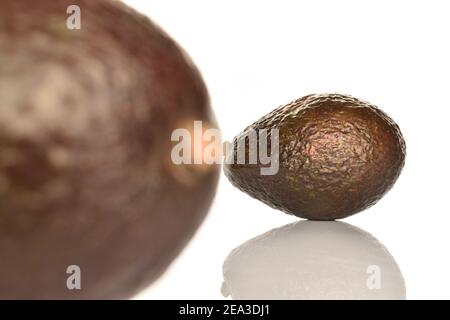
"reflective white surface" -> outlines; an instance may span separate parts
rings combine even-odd
[[[224,281],[222,287],[222,295],[236,299],[405,299],[405,284],[399,268],[392,256],[378,240],[363,230],[342,222],[324,222],[302,221],[274,229],[244,243],[230,253],[223,266]]]
[[[336,92],[353,95],[377,105],[390,115],[400,126],[407,144],[406,166],[394,187],[382,200],[370,209],[344,220],[369,232],[387,247],[399,265],[406,283],[408,299],[450,299],[450,253],[450,212],[448,199],[450,175],[449,123],[450,115],[449,88],[450,61],[449,20],[450,1],[402,0],[395,1],[325,0],[306,1],[274,0],[232,0],[222,1],[200,0],[125,0],[131,5],[149,16],[184,47],[201,71],[208,86],[213,106],[225,140],[229,140],[247,126],[280,105],[310,93]],[[159,281],[136,297],[140,299],[223,299],[220,291],[223,262],[232,249],[255,236],[299,219],[274,210],[240,192],[222,176],[215,201],[207,218],[194,238]]]

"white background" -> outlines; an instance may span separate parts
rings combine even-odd
[[[450,157],[448,149],[450,57],[450,5],[448,1],[280,1],[142,0],[127,0],[126,2],[152,18],[186,49],[201,71],[209,88],[214,109],[225,139],[229,140],[248,125],[279,105],[311,93],[337,92],[352,95],[378,105],[398,123],[406,139],[408,151],[405,169],[393,189],[375,207],[344,220],[369,232],[387,247],[401,268],[406,283],[408,299],[450,298],[450,217],[448,189]],[[272,209],[232,187],[222,175],[215,201],[207,218],[195,237],[162,278],[136,297],[142,299],[221,299],[222,264],[231,249],[261,233],[297,219]]]

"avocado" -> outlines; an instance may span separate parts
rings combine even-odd
[[[197,69],[181,48],[150,20],[118,1],[94,0],[0,1],[0,299],[114,299],[129,298],[158,278],[186,244],[206,215],[215,192],[219,169],[217,165],[174,165],[171,159],[171,132],[182,125],[197,120],[216,128],[205,85]],[[75,3],[81,11],[81,28],[68,28],[69,9]]]
[[[353,299],[357,300],[396,299],[406,299],[405,283],[399,266],[383,244],[367,232],[344,222],[316,221],[299,221],[269,231],[243,243],[232,251],[223,263],[223,277],[222,294],[227,297],[250,300],[259,299]]]
[[[304,97],[276,109],[248,127],[233,140],[230,160],[224,167],[224,172],[233,185],[255,198],[274,208],[299,217],[314,220],[331,220],[345,218],[369,207],[377,202],[395,183],[404,165],[406,150],[405,142],[399,128],[391,118],[372,104],[347,95],[335,94],[312,94]],[[266,162],[250,161],[252,148],[257,149],[260,155],[266,151],[276,155],[277,169],[273,174],[263,174],[260,168],[266,166]],[[261,149],[261,135],[257,135],[258,144],[251,143],[251,132],[259,133],[263,130],[273,132],[271,137],[267,134],[267,150]],[[246,161],[239,161],[239,154],[242,150]]]

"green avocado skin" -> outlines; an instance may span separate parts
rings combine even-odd
[[[399,127],[389,116],[373,105],[350,96],[338,94],[316,94],[306,96],[274,110],[247,128],[232,141],[235,146],[248,134],[249,130],[279,129],[279,169],[276,175],[260,175],[261,164],[237,164],[237,147],[234,152],[234,164],[224,165],[224,172],[233,185],[253,197],[274,208],[299,217],[314,220],[328,220],[341,219],[359,212],[375,204],[394,184],[401,172],[405,162],[406,146]]]

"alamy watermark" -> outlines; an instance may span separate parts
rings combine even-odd
[[[260,175],[274,175],[278,173],[279,167],[279,129],[273,129],[269,130],[265,129],[256,130],[252,129],[247,129],[244,134],[241,134],[235,143],[226,142],[222,144],[221,142],[219,129],[213,128],[209,128],[205,129],[202,121],[193,121],[193,128],[178,128],[171,133],[171,142],[179,142],[172,148],[171,159],[174,164],[179,165],[183,164],[192,165],[206,164],[208,165],[226,163],[224,164],[260,165]]]
[[[68,290],[81,290],[81,268],[77,265],[71,265],[67,267],[66,272],[69,276],[66,281],[66,285]]]
[[[366,273],[369,274],[369,275],[366,281],[366,285],[369,290],[380,290],[381,288],[381,269],[379,266],[375,265],[369,265],[366,270]]]
[[[66,23],[67,29],[72,30],[80,30],[81,28],[81,8],[77,5],[69,5],[66,11],[69,16],[66,21]]]

